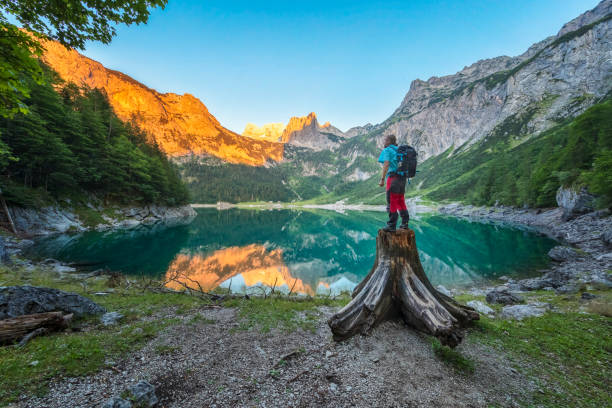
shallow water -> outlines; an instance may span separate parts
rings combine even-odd
[[[211,209],[197,209],[198,216],[189,223],[144,225],[132,229],[59,235],[38,240],[30,255],[86,265],[91,269],[106,268],[130,275],[144,275],[167,278],[169,287],[179,288],[185,285],[211,290],[218,286],[229,287],[235,292],[241,292],[258,285],[276,286],[282,290],[311,294],[318,292],[333,293],[352,289],[369,271],[374,261],[376,232],[386,222],[386,214],[378,212],[349,212],[343,214],[327,211]],[[505,226],[472,222],[439,215],[427,215],[411,220],[425,272],[434,285],[443,285],[449,288],[484,284],[501,276],[527,277],[548,263],[547,251],[556,244],[553,240],[531,232]]]

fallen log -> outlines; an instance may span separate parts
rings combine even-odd
[[[30,314],[2,320],[0,320],[0,344],[11,344],[19,340],[24,339],[23,344],[33,337],[47,332],[67,329],[74,314],[63,315],[63,312],[46,312],[44,313]]]
[[[479,315],[474,309],[460,304],[453,299],[434,289],[424,272],[417,250],[414,231],[410,230],[399,230],[395,232],[378,231],[376,257],[373,267],[364,280],[354,289],[352,301],[327,321],[337,342],[358,334],[365,334],[382,322],[396,316],[401,316],[408,325],[418,330],[432,335],[438,338],[442,344],[453,347],[459,344],[463,337],[462,328],[471,321],[479,319]]]

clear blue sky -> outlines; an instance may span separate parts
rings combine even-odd
[[[369,122],[378,123],[387,118],[401,102],[412,80],[452,74],[480,59],[503,55],[518,56],[533,43],[555,34],[565,22],[596,6],[598,0],[542,0],[368,1],[207,1],[169,0],[166,10],[155,10],[146,26],[118,26],[118,35],[110,45],[89,44],[84,54],[161,92],[191,93],[200,99],[224,126],[241,133],[246,123],[287,122],[290,116],[302,116],[314,110],[321,122],[328,121],[343,130]]]

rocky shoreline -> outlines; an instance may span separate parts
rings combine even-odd
[[[509,302],[495,302],[509,305],[505,308],[517,307],[512,305],[520,301],[519,293],[536,290],[551,290],[558,294],[572,294],[591,289],[608,289],[612,287],[610,271],[612,271],[612,217],[607,210],[593,211],[586,214],[572,216],[568,219],[567,210],[561,207],[550,209],[519,209],[508,207],[479,207],[454,203],[438,207],[438,213],[480,222],[496,222],[526,227],[560,241],[561,245],[555,247],[548,253],[552,260],[549,267],[543,270],[540,277],[519,280],[507,279],[504,284],[496,287],[478,288],[471,289],[469,293],[478,295],[491,294],[487,299],[510,299]],[[524,310],[516,310],[519,314],[523,312],[541,313],[545,305],[522,305]]]
[[[106,230],[116,228],[128,228],[143,224],[147,224],[183,218],[194,217],[197,212],[189,205],[174,207],[154,205],[149,205],[142,207],[118,207],[106,208],[100,205],[88,204],[85,211],[96,215],[91,219],[87,219],[83,210],[70,207],[49,206],[37,209],[32,208],[10,207],[9,209],[17,230],[23,236],[31,236],[70,232],[80,232],[88,230]]]

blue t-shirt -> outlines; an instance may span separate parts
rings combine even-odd
[[[388,171],[387,176],[392,172],[396,172],[398,167],[397,155],[398,147],[397,145],[391,145],[386,148],[382,150],[378,160],[379,163],[384,163],[385,161],[389,161],[389,167]]]

